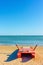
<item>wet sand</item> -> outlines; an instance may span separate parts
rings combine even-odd
[[[35,51],[36,53],[36,54],[35,58],[33,58],[25,62],[24,61],[23,63],[21,58],[16,58],[16,53],[14,53],[18,51],[17,50],[16,46],[0,46],[0,65],[43,65],[43,46],[38,46]]]

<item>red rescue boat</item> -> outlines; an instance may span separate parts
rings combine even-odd
[[[31,47],[28,48],[24,47],[19,48],[17,44],[16,46],[18,49],[17,57],[20,58],[25,57],[29,57],[30,56],[34,58],[35,56],[35,50],[37,46],[37,44],[34,48],[34,49]]]

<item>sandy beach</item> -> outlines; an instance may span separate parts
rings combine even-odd
[[[35,51],[36,51],[36,55],[35,58],[33,58],[25,62],[22,62],[22,59],[21,58],[15,58],[15,50],[17,50],[16,46],[0,46],[0,65],[43,65],[43,46],[38,46]],[[15,58],[15,59],[14,58]]]

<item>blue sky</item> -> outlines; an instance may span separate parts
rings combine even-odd
[[[43,0],[0,0],[0,35],[43,35]]]

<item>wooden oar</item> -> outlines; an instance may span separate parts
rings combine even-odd
[[[33,50],[35,50],[37,46],[37,43],[36,45]]]

